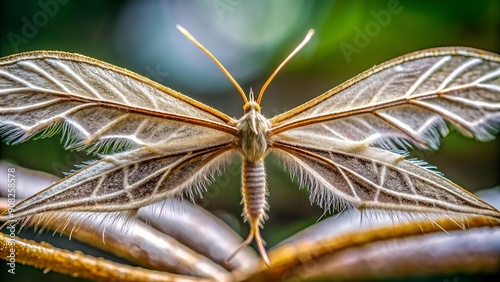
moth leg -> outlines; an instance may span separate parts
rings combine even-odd
[[[251,222],[251,228],[249,233],[247,237],[243,243],[225,260],[225,263],[228,263],[239,251],[245,247],[246,247],[255,239],[260,254],[261,254],[262,258],[268,267],[270,267],[270,263],[265,246],[264,248],[265,243],[260,234],[259,224],[258,220],[257,222]]]

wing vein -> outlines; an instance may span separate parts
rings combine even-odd
[[[79,84],[85,88],[92,94],[96,97],[101,100],[106,100],[90,85],[85,81],[69,67],[61,61],[59,60],[53,63],[61,68],[68,74],[76,80]]]
[[[481,62],[482,62],[482,60],[478,58],[473,58],[464,63],[454,70],[451,74],[446,77],[438,88],[437,91],[441,91],[442,90],[454,79],[460,74],[469,68]]]
[[[32,132],[40,130],[49,125],[57,122],[57,120],[62,119],[77,129],[83,134],[85,135],[85,138],[89,138],[90,134],[87,130],[77,123],[68,118],[67,116],[80,110],[88,107],[95,106],[92,104],[83,104],[74,107],[66,111],[43,120],[38,121],[38,122],[31,126],[27,126],[19,124],[18,126],[25,131],[26,134],[31,134]]]
[[[374,111],[373,114],[374,115],[391,126],[397,129],[401,132],[409,139],[423,147],[428,147],[429,143],[422,139],[417,137],[418,135],[417,133],[410,128],[396,119],[395,119],[389,115],[376,111]]]
[[[480,83],[496,77],[500,76],[500,68],[497,69],[479,78],[472,82],[473,85],[477,84],[481,84]]]
[[[0,70],[0,75],[12,80],[16,82],[25,86],[26,87],[33,89],[37,89],[39,88],[31,84],[27,81],[22,79],[17,76],[15,76],[7,72]]]
[[[418,87],[428,78],[437,70],[444,64],[452,58],[451,56],[445,56],[433,65],[419,77],[403,96],[404,98],[409,97],[413,94]]]
[[[472,132],[474,132],[473,128],[469,125],[469,123],[458,116],[437,106],[430,104],[424,102],[419,100],[410,100],[409,103],[422,108],[429,111],[444,117],[450,122],[457,128],[463,130],[464,134],[466,132],[471,136],[472,136]]]
[[[62,99],[58,98],[54,99],[53,99],[34,104],[24,106],[20,106],[13,108],[0,108],[0,113],[18,112],[34,110],[46,107],[47,106],[54,105],[59,103],[62,102]]]
[[[71,93],[72,93],[67,87],[53,77],[41,68],[35,64],[30,61],[22,61],[18,63],[21,65],[26,66],[36,71],[44,77],[46,78],[58,86],[62,91],[70,94]]]
[[[93,142],[101,137],[106,131],[110,130],[113,126],[117,124],[123,120],[129,117],[129,113],[124,113],[101,127],[89,138],[85,140],[84,139],[84,144],[87,145]]]

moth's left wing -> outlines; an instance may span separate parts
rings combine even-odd
[[[48,137],[62,130],[65,148],[98,152],[112,151],[142,147],[165,147],[169,150],[174,150],[178,147],[188,150],[194,146],[204,146],[207,139],[221,139],[230,140],[237,136],[234,119],[208,106],[194,100],[176,91],[129,71],[82,55],[53,51],[34,51],[0,58],[0,137],[12,144],[25,141],[33,137]]]
[[[438,149],[440,138],[448,133],[448,123],[465,135],[483,141],[491,140],[498,130],[500,121],[500,57],[495,54],[475,49],[460,47],[446,47],[425,50],[400,57],[377,66],[359,75],[303,105],[275,117],[271,119],[272,125],[270,132],[271,137],[282,134],[298,136],[321,136],[348,142],[362,142],[384,148],[401,148]]]
[[[178,197],[186,194],[191,197],[196,193],[200,192],[215,174],[221,170],[237,153],[232,143],[225,143],[187,151],[163,151],[145,147],[104,157],[100,160],[90,164],[61,180],[44,190],[32,196],[21,202],[0,217],[0,221],[14,220],[43,212],[56,210],[99,211],[113,211],[132,210],[169,198]]]
[[[312,143],[287,141],[283,140],[274,144],[272,151],[292,174],[299,179],[301,186],[308,187],[311,193],[311,201],[316,202],[327,209],[332,206],[341,209],[346,206],[352,206],[362,209],[390,210],[402,212],[430,214],[445,214],[449,216],[456,216],[481,215],[500,220],[500,214],[496,209],[455,184],[436,173],[405,159],[400,155],[380,149],[366,146],[353,147],[347,151],[341,146],[332,145],[330,149],[325,149]]]
[[[110,211],[132,209],[184,193],[189,193],[201,187],[210,175],[227,161],[226,156],[234,151],[237,130],[234,126],[235,120],[220,112],[175,91],[129,71],[81,55],[52,51],[36,51],[0,58],[0,136],[13,143],[24,141],[34,136],[43,137],[53,135],[62,129],[66,149],[86,149],[99,152],[126,149],[123,153],[107,156],[72,174],[43,191],[29,198],[10,209],[8,215],[0,216],[1,220],[13,219],[49,210],[63,209],[89,211]]]

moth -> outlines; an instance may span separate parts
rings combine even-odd
[[[127,150],[105,155],[18,204],[0,217],[0,221],[11,221],[50,211],[112,211],[133,210],[168,198],[194,195],[203,192],[205,185],[233,159],[242,158],[242,179],[243,217],[251,226],[243,247],[255,240],[262,258],[270,265],[260,232],[268,211],[266,178],[264,159],[268,154],[274,154],[299,182],[310,191],[310,200],[325,208],[353,207],[364,210],[383,210],[417,214],[432,214],[461,220],[471,216],[481,216],[499,221],[500,213],[493,207],[427,167],[425,163],[407,159],[403,149],[436,150],[441,139],[452,128],[466,136],[482,141],[492,140],[500,124],[500,57],[493,53],[465,47],[449,47],[429,49],[402,56],[372,68],[300,106],[269,119],[261,114],[261,103],[264,91],[278,72],[311,38],[313,31],[309,31],[305,39],[285,60],[268,79],[255,99],[251,91],[248,96],[219,62],[181,26],[179,30],[211,57],[239,91],[244,101],[242,118],[236,119],[132,72],[82,55],[50,51],[27,52],[0,59],[0,130],[5,142],[15,144],[34,136],[48,137],[62,130],[66,149],[100,152],[104,148],[125,146]]]

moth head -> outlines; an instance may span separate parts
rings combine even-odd
[[[259,104],[254,100],[254,94],[252,88],[250,88],[249,97],[249,101],[244,104],[243,109],[245,114],[246,114],[252,110],[252,109],[259,113],[261,112],[261,108]]]

